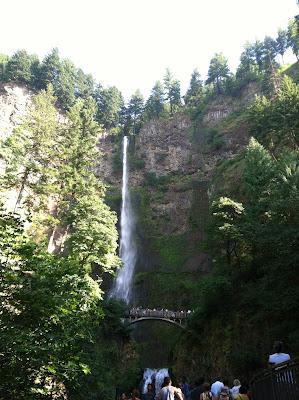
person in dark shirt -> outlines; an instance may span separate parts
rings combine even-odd
[[[142,395],[142,400],[154,400],[155,398],[155,393],[153,387],[153,386],[150,382],[147,386],[147,392]]]
[[[203,391],[203,387],[202,386],[205,381],[205,378],[200,378],[199,380],[195,382],[195,386],[190,392],[190,399],[193,400],[198,400],[200,396],[200,395]]]

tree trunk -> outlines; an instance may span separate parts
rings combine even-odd
[[[29,170],[26,168],[23,175],[21,186],[14,209],[13,211],[15,212],[17,207],[20,203],[22,199],[25,186],[27,182],[29,174]]]

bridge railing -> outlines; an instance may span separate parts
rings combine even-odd
[[[173,311],[165,309],[146,309],[140,308],[136,307],[138,308],[133,308],[127,311],[125,317],[131,319],[143,318],[150,317],[157,318],[161,318],[173,320],[184,320],[190,316],[192,312],[190,310],[186,311]]]
[[[299,360],[295,360],[279,364],[274,367],[255,376],[251,382],[252,393],[253,395],[253,400],[299,400]]]

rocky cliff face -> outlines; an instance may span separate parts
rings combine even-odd
[[[8,83],[4,84],[0,83],[0,138],[3,139],[7,137],[12,133],[13,129],[21,123],[22,117],[26,114],[26,109],[30,101],[30,97],[32,96],[32,92],[24,86],[17,86],[13,84]]]
[[[232,100],[222,97],[215,100],[207,107],[201,124],[196,127],[189,117],[183,113],[177,114],[170,119],[153,120],[145,124],[130,148],[130,183],[138,220],[138,239],[140,250],[136,278],[136,303],[158,305],[160,295],[163,290],[163,275],[165,271],[172,275],[175,283],[185,273],[184,284],[210,270],[210,258],[200,247],[204,238],[208,211],[208,186],[219,161],[231,158],[247,144],[247,136],[242,125],[222,123],[227,115],[236,110],[236,105]],[[107,202],[111,202],[114,197],[114,209],[119,210],[121,182],[121,151],[119,139],[106,134],[99,140],[99,161],[97,171],[98,177],[107,184],[108,190]],[[33,93],[25,87],[8,84],[0,84],[0,133],[2,138],[6,138],[21,121]],[[242,98],[243,105],[252,98],[255,89],[250,89]],[[176,306],[174,296],[170,293],[165,299],[165,305]],[[188,302],[188,296],[176,302],[178,306]],[[218,132],[213,131],[222,124]]]

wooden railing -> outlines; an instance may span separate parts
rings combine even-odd
[[[253,400],[299,400],[299,359],[294,361],[290,361],[276,365],[270,369],[262,372],[256,375],[251,382],[251,385]]]

